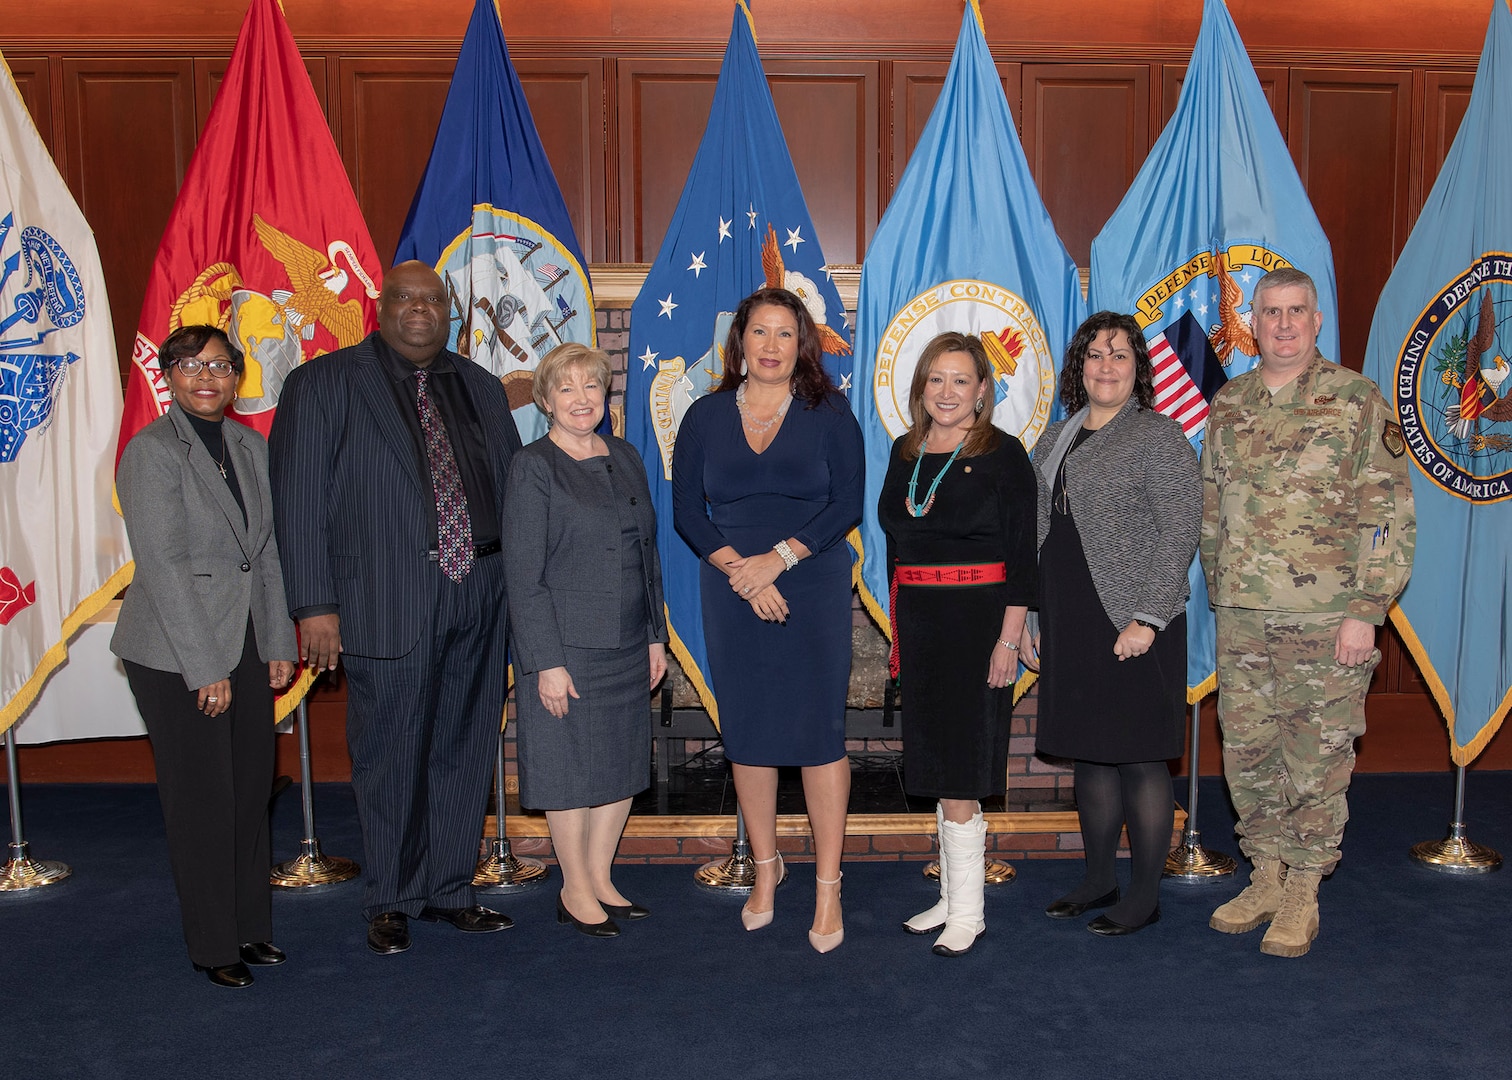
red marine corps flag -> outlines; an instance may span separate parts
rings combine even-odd
[[[381,272],[377,254],[307,73],[277,0],[252,0],[225,75],[174,206],[151,272],[133,352],[116,458],[135,432],[166,411],[171,397],[156,362],[159,344],[182,325],[211,324],[223,328],[245,353],[245,366],[230,416],[267,435],[286,375],[299,363],[359,341],[374,328]],[[277,713],[284,716],[303,695],[308,676],[282,697]]]

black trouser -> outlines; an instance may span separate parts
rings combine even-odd
[[[271,940],[269,802],[274,771],[275,737],[268,665],[260,660],[249,620],[242,658],[230,676],[232,702],[227,712],[210,718],[196,707],[197,689],[187,689],[182,675],[123,661],[127,677],[152,745],[174,880],[181,907],[183,930],[191,961],[202,966],[224,966],[238,962],[238,944]]]

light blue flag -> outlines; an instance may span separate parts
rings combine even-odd
[[[434,267],[448,287],[451,307],[451,346],[503,380],[521,437],[526,444],[546,433],[545,418],[532,402],[531,383],[538,360],[562,342],[596,343],[596,317],[589,278],[568,212],[507,49],[494,0],[477,0],[463,41],[427,167],[416,193],[397,246],[396,261],[418,259]]]
[[[1395,406],[1401,429],[1400,447],[1416,465],[1412,481],[1418,521],[1412,578],[1390,615],[1417,662],[1448,724],[1453,762],[1468,765],[1494,736],[1512,705],[1512,614],[1512,288],[1512,203],[1505,178],[1512,169],[1512,16],[1503,0],[1495,1],[1469,105],[1436,181],[1377,304],[1363,371],[1378,383]]]
[[[658,537],[672,650],[717,724],[718,711],[705,648],[699,588],[699,560],[673,527],[671,468],[678,425],[693,400],[707,393],[723,376],[723,345],[740,301],[762,286],[784,287],[801,297],[819,328],[826,367],[841,390],[850,390],[851,348],[842,303],[829,276],[786,144],[756,48],[749,8],[739,1],[714,96],[710,118],[661,249],[632,308],[625,399],[626,437],[643,456],[659,522]]]
[[[1223,382],[1252,368],[1258,360],[1248,310],[1254,284],[1271,269],[1293,265],[1314,277],[1324,320],[1317,344],[1327,358],[1338,360],[1336,287],[1330,245],[1315,214],[1235,26],[1222,0],[1206,0],[1200,29],[1175,112],[1121,203],[1091,247],[1090,308],[1133,314],[1146,333],[1156,371],[1157,407],[1179,420],[1199,453],[1208,400]],[[1195,557],[1188,578],[1188,702],[1197,702],[1216,687],[1214,625],[1201,567]]]
[[[917,358],[931,337],[948,330],[980,335],[996,371],[993,422],[1031,449],[1052,416],[1061,353],[1085,314],[1077,268],[1058,237],[1029,170],[1006,99],[984,37],[977,3],[973,0],[966,10],[944,86],[871,244],[863,268],[858,305],[855,411],[863,431],[868,465],[861,531],[864,550],[862,601],[888,634],[886,546],[876,510],[892,443],[910,427],[908,396]]]

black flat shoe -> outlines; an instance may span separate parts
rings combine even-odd
[[[1104,915],[1100,915],[1087,925],[1091,932],[1105,937],[1122,936],[1134,933],[1158,921],[1160,917],[1160,911],[1158,905],[1146,920],[1136,925],[1128,926],[1115,922]]]
[[[401,912],[383,912],[371,919],[367,939],[367,943],[370,950],[380,955],[389,955],[403,952],[410,948],[411,942],[407,916]]]
[[[651,913],[648,909],[633,902],[625,905],[613,905],[600,903],[606,914],[612,917],[632,921],[647,918]]]
[[[230,988],[242,988],[253,984],[253,976],[244,963],[239,962],[225,966],[205,966],[193,964],[195,970],[206,974],[210,982],[218,986]]]
[[[514,921],[508,916],[479,905],[466,908],[441,908],[426,906],[418,917],[427,922],[444,921],[466,933],[489,933],[511,928]]]
[[[619,936],[621,930],[612,919],[607,917],[601,923],[587,923],[579,920],[567,910],[559,895],[557,902],[557,923],[564,925],[571,923],[581,933],[588,936],[600,938],[610,938]]]
[[[1120,900],[1120,890],[1116,885],[1111,891],[1100,897],[1084,903],[1057,900],[1046,907],[1045,913],[1048,917],[1056,919],[1068,919],[1077,918],[1089,910],[1111,906]]]
[[[244,964],[256,966],[267,966],[281,964],[287,960],[286,954],[270,942],[255,942],[239,945],[239,952],[241,959]]]

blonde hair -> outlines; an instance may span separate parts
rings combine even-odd
[[[539,409],[549,416],[548,401],[549,387],[557,383],[569,368],[580,368],[586,376],[598,381],[602,387],[607,405],[612,383],[612,367],[609,357],[603,350],[574,342],[570,342],[554,347],[538,364],[532,380],[532,398]]]

